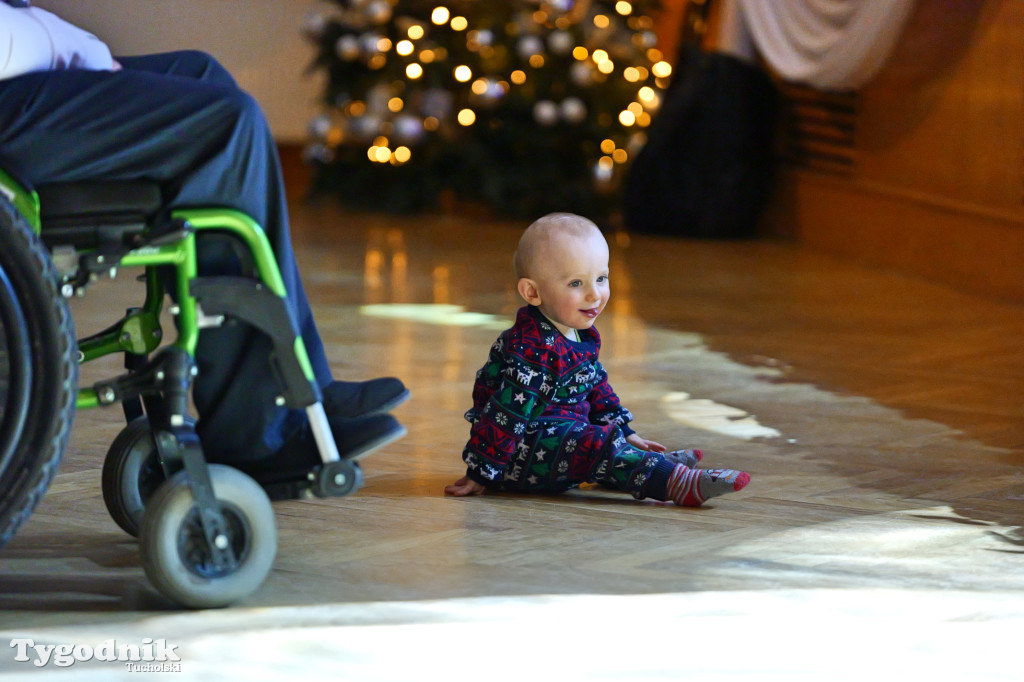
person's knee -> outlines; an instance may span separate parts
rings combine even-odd
[[[237,88],[237,84],[234,78],[230,73],[214,56],[199,50],[183,50],[179,54],[189,65],[189,71],[196,74],[199,79],[207,82],[229,86]]]
[[[174,76],[237,90],[238,86],[230,72],[211,55],[199,50],[188,49],[131,56],[117,56],[125,70],[145,72],[166,76]]]
[[[262,132],[267,126],[261,107],[254,97],[246,92],[237,89],[225,94],[225,98],[234,113],[237,121],[247,127],[252,128],[254,132]]]

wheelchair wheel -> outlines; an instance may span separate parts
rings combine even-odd
[[[57,273],[45,248],[18,211],[0,194],[0,547],[7,543],[32,512],[51,481],[64,451],[73,418],[77,388],[76,342],[73,324],[66,302],[60,293]]]
[[[111,445],[104,460],[101,483],[103,498],[109,513],[118,526],[130,535],[137,537],[145,506],[157,489],[166,479],[160,463],[148,418],[144,416],[132,421],[121,431]],[[195,419],[186,416],[186,423],[195,426]]]
[[[140,529],[140,550],[143,566],[150,581],[163,595],[184,606],[192,608],[209,608],[226,606],[253,593],[262,583],[271,569],[277,551],[276,524],[271,504],[262,488],[245,474],[227,465],[208,465],[214,492],[226,522],[230,544],[240,564],[232,571],[222,571],[213,566],[185,471],[178,472],[161,486],[147,504]]]

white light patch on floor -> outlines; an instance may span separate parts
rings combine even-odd
[[[398,304],[390,303],[365,305],[360,307],[360,312],[363,316],[393,319],[398,319],[444,326],[479,327],[503,330],[511,326],[512,322],[510,319],[488,314],[467,311],[464,306],[449,304]]]
[[[956,590],[970,591],[982,585],[994,594],[1024,595],[1024,580],[1019,569],[1021,560],[1019,528],[966,518],[949,505],[933,506],[862,515],[767,533],[761,538],[747,539],[721,551],[733,560],[725,569],[742,581],[763,578],[764,565],[771,565],[774,579],[780,581],[801,576],[830,576],[838,581],[855,574],[864,585],[885,588]],[[809,502],[829,503],[835,498],[824,493],[804,498]],[[1021,475],[1013,475],[1001,482],[1007,487],[1021,484]],[[842,490],[834,495],[850,495]]]
[[[567,595],[475,598],[409,602],[379,602],[298,607],[211,610],[150,618],[136,623],[0,632],[1,642],[30,637],[34,643],[97,646],[109,638],[120,644],[162,638],[180,660],[180,673],[159,679],[268,681],[291,679],[402,682],[451,678],[475,679],[468,671],[487,671],[475,677],[497,682],[531,679],[575,681],[589,680],[815,682],[928,680],[934,682],[1017,680],[1021,674],[1013,656],[1024,621],[1024,598],[1018,594],[963,590],[848,589],[844,590],[780,590],[624,595]],[[13,649],[0,655],[0,672],[6,679],[95,681],[157,679],[131,671],[124,663],[87,660],[63,669],[51,662],[41,670],[31,661],[15,662]],[[604,642],[638,614],[643,614],[639,652],[625,643],[610,653],[594,651],[594,642]],[[509,642],[534,642],[511,651],[500,648]],[[692,640],[680,649],[681,632]]]
[[[760,425],[755,417],[738,408],[718,403],[708,399],[695,399],[685,392],[671,392],[661,398],[661,405],[666,414],[675,421],[695,428],[745,440],[756,438],[774,438],[782,435],[777,429]]]

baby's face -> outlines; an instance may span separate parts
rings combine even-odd
[[[610,296],[609,275],[609,253],[607,243],[599,231],[595,230],[583,236],[560,235],[549,242],[548,248],[544,249],[531,273],[538,290],[540,301],[538,306],[543,314],[556,325],[563,334],[570,335],[570,329],[586,329],[591,327],[606,305]]]

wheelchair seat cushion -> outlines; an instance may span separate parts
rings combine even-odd
[[[98,219],[116,219],[122,217],[128,220],[152,217],[160,208],[163,201],[158,183],[142,180],[114,182],[81,182],[44,185],[37,187],[41,206],[41,217],[44,223],[56,221],[94,221]]]
[[[50,245],[68,244],[81,248],[93,248],[111,240],[122,241],[126,236],[144,230],[149,221],[159,212],[163,204],[160,186],[154,182],[142,180],[111,182],[81,182],[41,185],[36,188],[40,199],[40,215],[44,242]]]

